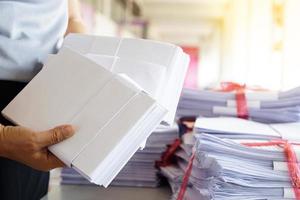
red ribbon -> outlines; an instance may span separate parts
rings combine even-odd
[[[189,160],[188,165],[184,174],[182,183],[180,189],[179,193],[177,197],[177,200],[183,200],[184,198],[184,197],[188,183],[189,179],[190,176],[192,171],[193,163],[195,156],[195,151],[194,151],[190,159]]]
[[[293,145],[300,145],[300,143],[289,143],[288,141],[282,140],[274,140],[274,141],[254,143],[241,143],[244,145],[251,147],[273,146],[279,146],[283,148],[287,159],[288,166],[288,170],[291,181],[293,188],[294,193],[297,200],[300,200],[300,171],[296,154],[292,146]],[[193,161],[195,157],[195,152],[193,152],[185,172],[179,193],[177,197],[177,200],[183,200],[184,198],[184,194],[185,194],[188,183],[188,181],[192,171]]]
[[[169,144],[167,149],[163,154],[161,158],[161,161],[156,162],[156,166],[161,167],[163,167],[171,165],[174,157],[174,155],[178,148],[180,147],[181,141],[180,139],[175,139],[173,143],[170,146]]]
[[[288,141],[282,140],[266,142],[256,143],[243,143],[244,145],[253,147],[266,146],[279,146],[283,148],[287,159],[288,169],[289,174],[293,188],[294,193],[297,200],[300,200],[300,171],[298,162],[296,154],[292,146],[293,145],[300,145],[300,143],[289,143]]]
[[[236,91],[236,96],[235,94],[236,99],[237,109],[237,115],[239,118],[248,119],[249,117],[247,103],[246,97],[245,93],[246,85],[241,85],[237,83],[231,82],[222,82],[221,85],[221,91],[225,92],[229,92]]]

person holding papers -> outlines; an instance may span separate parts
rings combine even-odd
[[[24,0],[0,0],[0,106],[1,110],[12,100],[37,73],[41,68],[43,62],[48,54],[55,53],[64,36],[72,32],[86,32],[79,11],[79,4],[77,0],[49,0],[45,1],[35,0],[28,1]],[[62,166],[62,162],[47,151],[47,146],[57,143],[71,136],[73,132],[72,127],[66,126],[59,127],[42,133],[37,133],[24,127],[12,127],[11,124],[0,115],[0,158],[0,198],[6,200],[32,200],[39,199],[46,194],[48,189],[49,173],[41,171],[47,171],[53,168]]]

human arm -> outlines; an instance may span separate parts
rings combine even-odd
[[[68,20],[68,25],[67,30],[65,35],[69,34],[70,33],[86,33],[87,31],[86,27],[81,16],[80,7],[80,2],[77,0],[68,0],[68,15],[69,13]]]

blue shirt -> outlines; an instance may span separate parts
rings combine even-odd
[[[0,0],[0,80],[28,81],[32,79],[36,73],[40,70],[42,63],[49,53],[54,53],[58,50],[59,42],[62,40],[67,28],[68,18],[68,4],[67,0]]]

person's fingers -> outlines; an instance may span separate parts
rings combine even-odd
[[[64,126],[59,126],[50,130],[39,133],[36,134],[39,145],[41,145],[41,147],[45,147],[53,145],[58,143],[74,135],[75,130],[74,129],[71,125],[62,125]]]
[[[50,152],[48,152],[47,159],[47,169],[44,170],[48,171],[52,169],[63,167],[67,166],[60,160]]]

